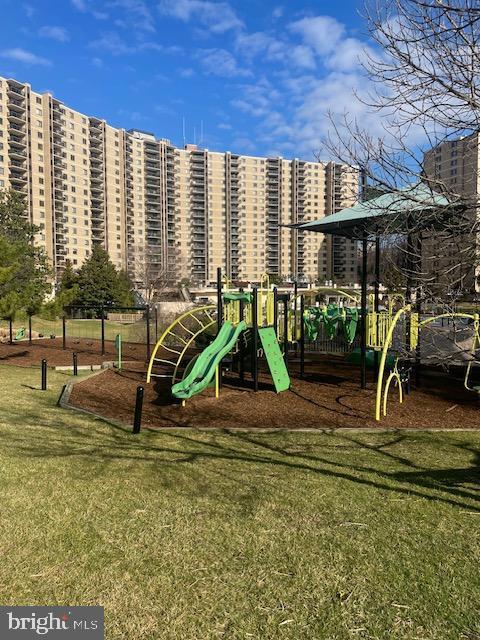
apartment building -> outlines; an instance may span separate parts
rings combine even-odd
[[[423,169],[426,176],[432,180],[432,189],[454,195],[457,194],[473,201],[480,195],[480,133],[474,134],[445,142],[427,151],[424,156]],[[476,246],[471,237],[467,238],[459,236],[446,246],[440,234],[438,239],[430,239],[424,243],[422,259],[424,272],[432,274],[433,281],[446,283],[451,282],[455,284],[454,288],[480,291],[480,238],[477,237]],[[472,219],[479,214],[472,209]]]
[[[357,275],[356,243],[348,240],[293,230],[282,225],[323,217],[353,203],[358,196],[358,171],[340,164],[247,156],[209,151],[190,144],[181,149],[147,132],[113,128],[104,120],[82,114],[61,103],[50,94],[37,94],[29,85],[0,77],[0,188],[13,188],[23,195],[30,220],[40,228],[36,241],[45,248],[57,274],[61,274],[67,259],[76,268],[80,267],[96,242],[105,247],[116,267],[127,270],[139,284],[159,276],[176,282],[184,278],[199,284],[214,282],[218,265],[233,280],[259,280],[263,272],[309,282],[331,280],[340,283],[355,282]]]

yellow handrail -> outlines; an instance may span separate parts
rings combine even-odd
[[[383,378],[387,354],[392,339],[395,326],[401,316],[411,310],[411,305],[409,304],[397,311],[388,330],[382,351],[379,367],[376,395],[375,414],[375,418],[378,422],[381,417],[381,403],[383,384]]]
[[[473,388],[468,385],[468,381],[472,365],[475,359],[475,354],[477,349],[477,345],[480,346],[479,321],[479,315],[475,313],[474,326],[475,333],[472,345],[471,354],[472,358],[468,363],[465,376],[464,383],[465,388],[470,391],[478,391],[477,389]]]

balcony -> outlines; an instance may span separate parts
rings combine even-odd
[[[9,163],[9,167],[11,168],[15,168],[24,171],[26,170],[25,158],[21,158],[20,160],[14,160],[12,159]]]
[[[9,178],[11,183],[14,184],[23,185],[27,184],[27,180],[23,175],[16,173],[11,173]]]
[[[23,135],[21,136],[25,136],[26,132],[25,128],[19,124],[16,124],[10,121],[10,118],[7,127],[8,131],[18,136]]]
[[[24,114],[20,113],[16,111],[9,110],[8,116],[8,120],[14,124],[18,124],[22,126],[25,124],[25,119]]]
[[[24,99],[24,88],[23,86],[19,84],[17,85],[10,82],[8,83],[7,94],[10,96],[15,98],[19,96],[20,96]]]

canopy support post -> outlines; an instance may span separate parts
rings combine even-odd
[[[376,334],[378,337],[378,328],[379,324],[378,320],[379,306],[380,268],[380,238],[378,233],[375,238],[375,269],[374,292],[374,308],[376,320]],[[375,380],[378,380],[379,360],[379,353],[377,349],[375,349],[374,356],[374,362]]]
[[[366,339],[367,302],[367,234],[365,230],[363,234],[362,245],[362,261],[361,284],[361,343],[360,347],[361,351],[361,389],[366,389]]]

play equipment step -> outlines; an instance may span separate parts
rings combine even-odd
[[[272,327],[265,327],[258,330],[259,335],[267,362],[271,373],[275,388],[277,393],[287,390],[290,386],[290,379],[288,373],[277,339],[274,328]]]

